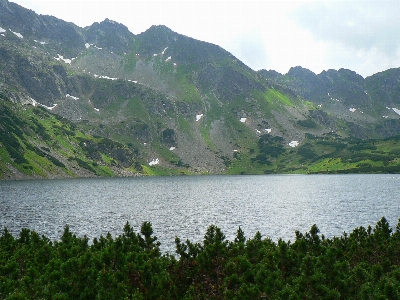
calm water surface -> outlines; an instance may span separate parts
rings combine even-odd
[[[349,232],[359,226],[375,225],[382,216],[386,216],[393,229],[397,224],[400,213],[400,175],[263,175],[261,176],[207,176],[86,179],[16,181],[0,181],[0,228],[7,227],[16,237],[22,228],[29,228],[54,239],[59,239],[66,224],[79,236],[87,235],[90,239],[109,233],[115,236],[120,234],[127,220],[138,232],[143,221],[150,221],[164,251],[174,252],[174,239],[176,235],[183,240],[189,239],[193,242],[201,242],[209,224],[215,224],[221,228],[229,240],[233,240],[239,225],[248,237],[253,237],[258,230],[265,237],[274,239],[294,240],[296,230],[307,232],[313,224],[317,224],[322,234],[329,237],[341,235],[344,231]]]

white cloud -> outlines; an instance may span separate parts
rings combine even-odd
[[[238,37],[227,42],[226,46],[235,56],[240,58],[244,63],[250,66],[254,69],[262,69],[271,64],[263,37],[261,31],[256,29],[256,30],[248,32],[244,32]]]
[[[327,51],[324,60],[326,65],[336,68],[344,67],[352,69],[365,76],[378,72],[391,67],[398,67],[400,60],[400,41],[397,37],[400,26],[400,7],[397,1],[385,1],[326,1],[322,2],[316,1],[298,7],[291,13],[297,23],[312,34],[317,40],[325,44]]]
[[[338,42],[359,49],[369,49],[373,47],[377,47],[388,54],[396,52],[400,42],[394,38],[397,34],[400,24],[400,20],[398,17],[400,13],[400,7],[396,1],[328,1],[326,2],[315,2],[297,8],[294,13],[295,19],[303,26],[312,32],[318,39],[328,41]]]

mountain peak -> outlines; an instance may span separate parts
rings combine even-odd
[[[92,31],[93,30],[101,30],[110,31],[110,30],[114,31],[118,31],[123,30],[121,31],[129,32],[129,29],[123,24],[107,18],[100,22],[95,22],[91,25],[85,28],[88,32]]]
[[[113,24],[118,23],[114,21],[107,18],[102,22],[108,22]]]
[[[355,80],[360,80],[364,79],[361,75],[356,72],[349,69],[341,68],[338,71],[339,74],[344,75],[350,78],[350,77],[354,79]]]
[[[316,74],[310,70],[306,68],[304,68],[300,66],[295,66],[297,67],[291,67],[288,73],[286,74],[294,76],[298,76],[302,75],[315,76]]]
[[[107,17],[106,19],[99,23],[100,25],[107,26],[123,28],[127,30],[129,29],[123,24],[109,19]]]
[[[107,18],[100,23],[96,22],[90,26],[85,28],[86,34],[85,32],[86,40],[89,43],[94,44],[98,47],[110,49],[108,50],[119,53],[127,52],[131,49],[134,38],[134,36],[125,25],[112,20]]]
[[[168,32],[174,32],[171,29],[164,25],[153,25],[146,31],[152,30],[152,31],[154,30]]]
[[[180,35],[172,30],[168,27],[164,25],[152,25],[152,26],[142,33],[143,34],[150,36],[159,38],[162,37],[168,39],[168,40],[179,35]]]

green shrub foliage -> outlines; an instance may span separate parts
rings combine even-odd
[[[240,227],[234,241],[228,241],[218,227],[211,225],[207,230],[202,243],[183,242],[176,237],[176,256],[161,253],[150,222],[144,222],[137,234],[127,222],[122,235],[114,238],[109,234],[95,239],[90,244],[86,237],[81,238],[72,233],[67,225],[60,240],[53,241],[28,229],[22,229],[18,237],[14,237],[6,228],[0,235],[0,299],[400,299],[400,221],[394,231],[383,217],[374,228],[356,228],[349,234],[344,233],[341,237],[325,238],[314,224],[306,234],[297,232],[294,242],[279,240],[275,242],[257,232],[253,238],[246,238]]]

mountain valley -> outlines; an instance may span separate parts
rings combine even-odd
[[[294,67],[286,74],[264,70],[254,71],[228,52],[216,45],[196,40],[175,32],[164,26],[154,26],[135,36],[125,26],[108,19],[83,28],[50,16],[43,16],[6,0],[0,1],[0,178],[7,179],[202,174],[226,174],[378,172],[399,172],[400,96],[400,69],[391,69],[365,78],[348,69],[330,70],[317,74],[301,67]]]

